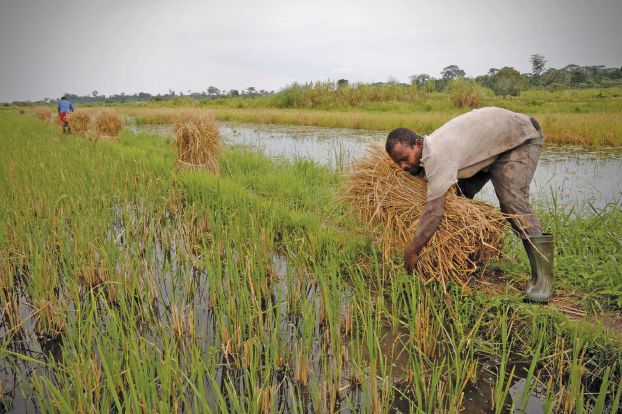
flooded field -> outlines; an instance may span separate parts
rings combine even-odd
[[[325,163],[308,162],[309,154],[272,153],[278,160],[240,147],[264,144],[236,140],[243,130],[257,137],[262,127],[225,125],[222,132],[230,144],[220,157],[220,176],[201,171],[175,169],[176,155],[169,141],[146,134],[125,134],[119,142],[64,136],[48,125],[10,114],[0,114],[1,163],[0,183],[0,412],[56,413],[95,412],[315,413],[456,412],[470,413],[616,412],[622,395],[622,359],[620,339],[597,322],[601,311],[615,309],[620,211],[614,208],[595,218],[543,215],[543,223],[556,229],[561,249],[572,253],[556,257],[556,265],[570,288],[589,289],[597,310],[590,321],[572,321],[554,308],[526,304],[510,290],[492,296],[468,285],[425,283],[383,260],[370,232],[333,199],[341,178],[335,171],[356,155],[353,150],[339,150]],[[528,265],[516,245],[508,245],[507,278],[524,285]],[[614,293],[596,297],[595,289]],[[300,134],[289,140],[312,140]]]
[[[598,210],[610,203],[622,200],[622,150],[618,148],[604,148],[592,151],[576,146],[545,146],[532,185],[531,191],[534,202],[548,202],[555,198],[555,202],[565,206],[575,206],[580,210],[587,208],[591,205]],[[364,154],[366,145],[373,142],[384,143],[387,134],[377,131],[372,131],[284,125],[266,125],[222,123],[221,134],[227,143],[255,148],[270,156],[292,159],[302,158],[339,168],[347,167],[348,163]],[[476,197],[494,205],[498,205],[492,184],[488,183]],[[146,126],[139,129],[165,135],[171,135],[169,126]]]
[[[343,359],[337,366],[331,356],[327,362],[323,354],[332,349],[332,342],[341,340],[331,339],[321,284],[294,280],[286,256],[274,253],[271,270],[275,278],[263,310],[275,314],[281,344],[278,351],[284,358],[291,358],[295,372],[294,378],[288,378],[280,361],[270,377],[271,387],[270,405],[276,413],[325,412],[332,406],[340,412],[349,414],[368,411],[371,391],[390,398],[382,402],[385,411],[396,413],[413,413],[413,402],[421,398],[410,384],[413,380],[412,363],[412,335],[407,327],[393,327],[378,320],[377,349],[362,347],[361,338],[351,333],[355,325],[350,289],[343,290],[338,299],[338,333],[344,337],[340,352]],[[155,273],[153,290],[155,299],[147,318],[137,323],[134,341],[147,341],[154,346],[152,352],[164,352],[166,345],[157,326],[148,326],[181,317],[181,331],[176,335],[187,335],[193,339],[177,337],[186,347],[196,338],[199,344],[195,351],[214,354],[213,383],[205,388],[206,395],[212,395],[214,385],[223,392],[247,393],[244,374],[237,365],[237,353],[241,352],[246,364],[252,364],[249,360],[252,351],[248,341],[235,345],[235,339],[225,335],[231,342],[223,343],[218,325],[221,316],[214,305],[209,283],[215,279],[201,270],[179,260],[189,253],[173,239],[165,245],[156,241],[150,257],[146,257]],[[76,326],[72,326],[62,335],[41,335],[34,323],[26,286],[16,300],[20,304],[19,315],[23,323],[13,341],[3,350],[19,358],[4,357],[0,362],[0,381],[2,393],[0,412],[17,414],[48,412],[48,408],[35,398],[36,378],[55,377],[55,367],[71,364],[71,345],[66,345],[63,352],[63,338],[81,334]],[[547,391],[540,382],[536,381],[524,356],[516,355],[471,355],[469,381],[457,385],[462,394],[456,402],[465,414],[498,413],[515,413],[538,414],[545,410]],[[307,386],[324,384],[329,378],[338,384],[333,401],[314,402],[314,389]],[[292,311],[303,293],[306,311],[314,314],[310,326],[303,315]],[[443,346],[439,346],[439,356],[433,350],[429,357],[442,361],[453,358]],[[123,219],[119,214],[113,234],[124,234]],[[13,335],[7,324],[0,327],[0,337],[7,338]],[[301,332],[308,331],[306,351],[301,353]],[[104,316],[93,321],[104,328],[109,324]],[[306,406],[304,410],[296,406],[295,395]],[[131,246],[118,237],[119,249]],[[374,378],[369,370],[369,364],[379,370]],[[103,364],[99,355],[89,363]],[[178,282],[186,280],[186,289],[179,289]],[[235,411],[233,403],[228,403],[226,412]],[[370,388],[363,378],[378,383]],[[500,369],[504,370],[505,379],[499,382]],[[190,397],[192,393],[176,396],[181,400]],[[185,315],[171,314],[181,307]],[[106,306],[103,301],[97,307],[104,312]],[[499,394],[499,383],[505,387],[505,392]],[[181,412],[196,412],[189,406]]]

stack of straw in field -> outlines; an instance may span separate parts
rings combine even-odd
[[[386,262],[391,262],[397,257],[402,257],[401,253],[414,234],[418,220],[424,209],[426,197],[426,182],[424,178],[414,176],[404,171],[388,157],[382,146],[374,145],[369,147],[367,155],[354,163],[352,172],[348,173],[342,189],[341,198],[359,218],[379,229],[378,240]],[[484,203],[456,196],[452,190],[447,198],[442,219],[438,229],[421,253],[415,271],[426,281],[437,279],[444,283],[447,279],[452,279],[463,285],[477,268],[491,258],[500,255],[506,225],[505,218],[499,211]]]
[[[51,122],[51,113],[49,109],[45,107],[41,106],[35,109],[35,114],[38,119],[45,122]]]
[[[118,114],[111,110],[102,110],[96,115],[95,120],[95,125],[97,132],[107,139],[117,140],[118,133],[120,132],[123,126],[120,118]]]
[[[83,110],[77,110],[70,113],[68,119],[71,130],[76,133],[83,134],[87,132],[91,123],[91,119],[89,113]]]
[[[194,168],[205,169],[217,175],[219,174],[219,168],[217,158],[222,152],[221,142],[218,129],[213,114],[205,111],[191,110],[184,113],[174,122],[173,127],[176,137],[176,145],[178,149],[177,168]]]

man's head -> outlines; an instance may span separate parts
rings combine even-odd
[[[419,165],[422,156],[423,142],[423,137],[417,134],[413,131],[407,128],[398,128],[391,131],[387,138],[385,146],[386,152],[393,161],[400,165],[401,168],[413,175],[419,174],[423,168]]]
[[[68,98],[66,96],[62,96],[61,100],[65,100]]]

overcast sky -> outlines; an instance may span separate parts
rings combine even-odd
[[[530,72],[529,56],[538,52],[548,59],[547,67],[562,67],[568,64],[622,66],[622,0],[490,0],[412,1],[390,0],[375,1],[273,0],[178,1],[160,0],[139,1],[49,0],[0,0],[0,101],[56,98],[63,93],[89,94],[95,89],[101,94],[146,92],[153,93],[203,91],[212,85],[222,89],[243,89],[252,86],[258,89],[277,90],[290,83],[345,78],[351,81],[386,81],[391,77],[407,83],[409,75],[425,73],[439,78],[442,67],[457,63],[470,76],[484,74],[492,67],[512,66],[523,72]]]

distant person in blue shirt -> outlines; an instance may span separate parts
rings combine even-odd
[[[58,100],[57,107],[57,108],[59,116],[61,123],[64,123],[66,120],[69,112],[73,112],[74,108],[72,103],[68,100],[66,96],[63,96],[59,102]]]

